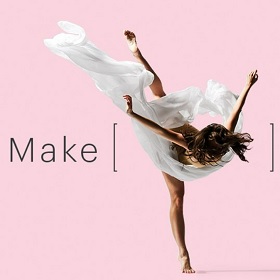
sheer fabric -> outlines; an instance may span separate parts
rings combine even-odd
[[[145,69],[143,65],[138,63],[127,61],[116,61],[99,49],[91,42],[87,38],[83,28],[75,24],[61,20],[58,24],[66,33],[60,33],[53,38],[44,40],[45,45],[54,53],[64,58],[69,60],[84,70],[93,80],[98,89],[110,98],[117,107],[124,111],[126,107],[123,95],[128,94],[132,96],[133,100],[133,108],[135,112],[153,121],[166,128],[171,128],[178,127],[187,122],[192,122],[197,115],[207,113],[213,116],[217,114],[222,116],[225,123],[236,101],[237,96],[231,92],[223,85],[212,80],[208,81],[205,95],[198,87],[189,87],[183,90],[171,93],[164,97],[149,102],[145,99],[144,88],[150,85],[153,81],[153,74]],[[161,170],[183,181],[189,181],[204,177],[218,170],[230,161],[234,155],[233,151],[229,151],[222,159],[217,166],[207,166],[200,168],[190,165],[184,165],[177,160],[177,154],[171,147],[171,143],[152,132],[136,121],[132,119],[132,124],[138,140],[143,148],[157,167]],[[235,131],[240,132],[242,127],[243,117],[240,115]]]

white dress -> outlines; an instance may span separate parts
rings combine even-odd
[[[196,115],[208,113],[212,115],[218,114],[222,116],[225,123],[236,101],[237,96],[232,93],[223,85],[212,80],[208,81],[206,92],[203,94],[199,88],[193,87],[189,87],[181,91],[171,93],[164,97],[147,103],[143,89],[152,83],[154,77],[152,73],[146,70],[142,64],[128,61],[116,61],[99,49],[87,39],[85,32],[80,26],[64,21],[57,23],[63,31],[68,32],[56,35],[53,39],[45,39],[44,42],[47,47],[56,54],[71,61],[88,73],[93,80],[98,89],[112,99],[116,106],[125,111],[126,105],[122,95],[127,94],[131,95],[133,99],[133,108],[135,112],[153,121],[166,128],[173,128],[178,127],[187,122],[192,122]],[[233,156],[233,151],[229,151],[222,159],[217,166],[206,166],[202,168],[198,168],[192,165],[185,165],[177,160],[176,150],[171,148],[171,143],[152,132],[132,118],[132,124],[139,142],[157,167],[161,170],[183,181],[189,181],[204,177],[219,169],[229,162]],[[240,115],[235,131],[240,133],[242,126],[243,117]]]

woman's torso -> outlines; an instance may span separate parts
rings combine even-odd
[[[192,165],[198,168],[201,168],[206,166],[200,163],[193,157],[188,155],[188,151],[184,148],[174,143],[173,144],[177,152],[178,157],[178,161],[186,165]],[[182,134],[185,135],[191,134],[195,134],[200,131],[193,126],[188,123],[183,124],[185,125],[176,128],[172,128],[171,130]]]

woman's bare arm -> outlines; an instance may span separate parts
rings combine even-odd
[[[127,104],[127,114],[155,133],[162,137],[183,147],[187,150],[187,146],[183,136],[179,133],[177,133],[171,130],[167,129],[164,128],[154,122],[135,113],[132,109],[132,100],[131,96],[125,94],[124,99],[126,100]]]
[[[225,127],[230,131],[234,132],[235,127],[237,123],[239,116],[240,113],[244,105],[248,94],[250,90],[253,85],[258,79],[258,77],[257,70],[250,72],[247,77],[247,82],[243,90],[239,96],[233,109],[226,123],[225,122]]]

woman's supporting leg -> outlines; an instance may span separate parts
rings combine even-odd
[[[150,86],[151,89],[155,97],[158,98],[162,97],[166,95],[163,89],[161,81],[155,72],[143,56],[138,48],[135,34],[132,32],[127,30],[123,33],[126,37],[129,48],[138,61],[139,62],[144,65],[145,69],[153,73],[154,74],[154,78],[153,82]]]
[[[184,182],[177,179],[163,172],[164,178],[169,190],[171,200],[170,215],[170,220],[173,234],[177,244],[179,248],[179,259],[181,263],[182,268],[182,272],[189,273],[193,273],[195,272],[191,267],[190,262],[190,258],[186,247],[185,240],[185,226],[183,212],[184,185]]]

